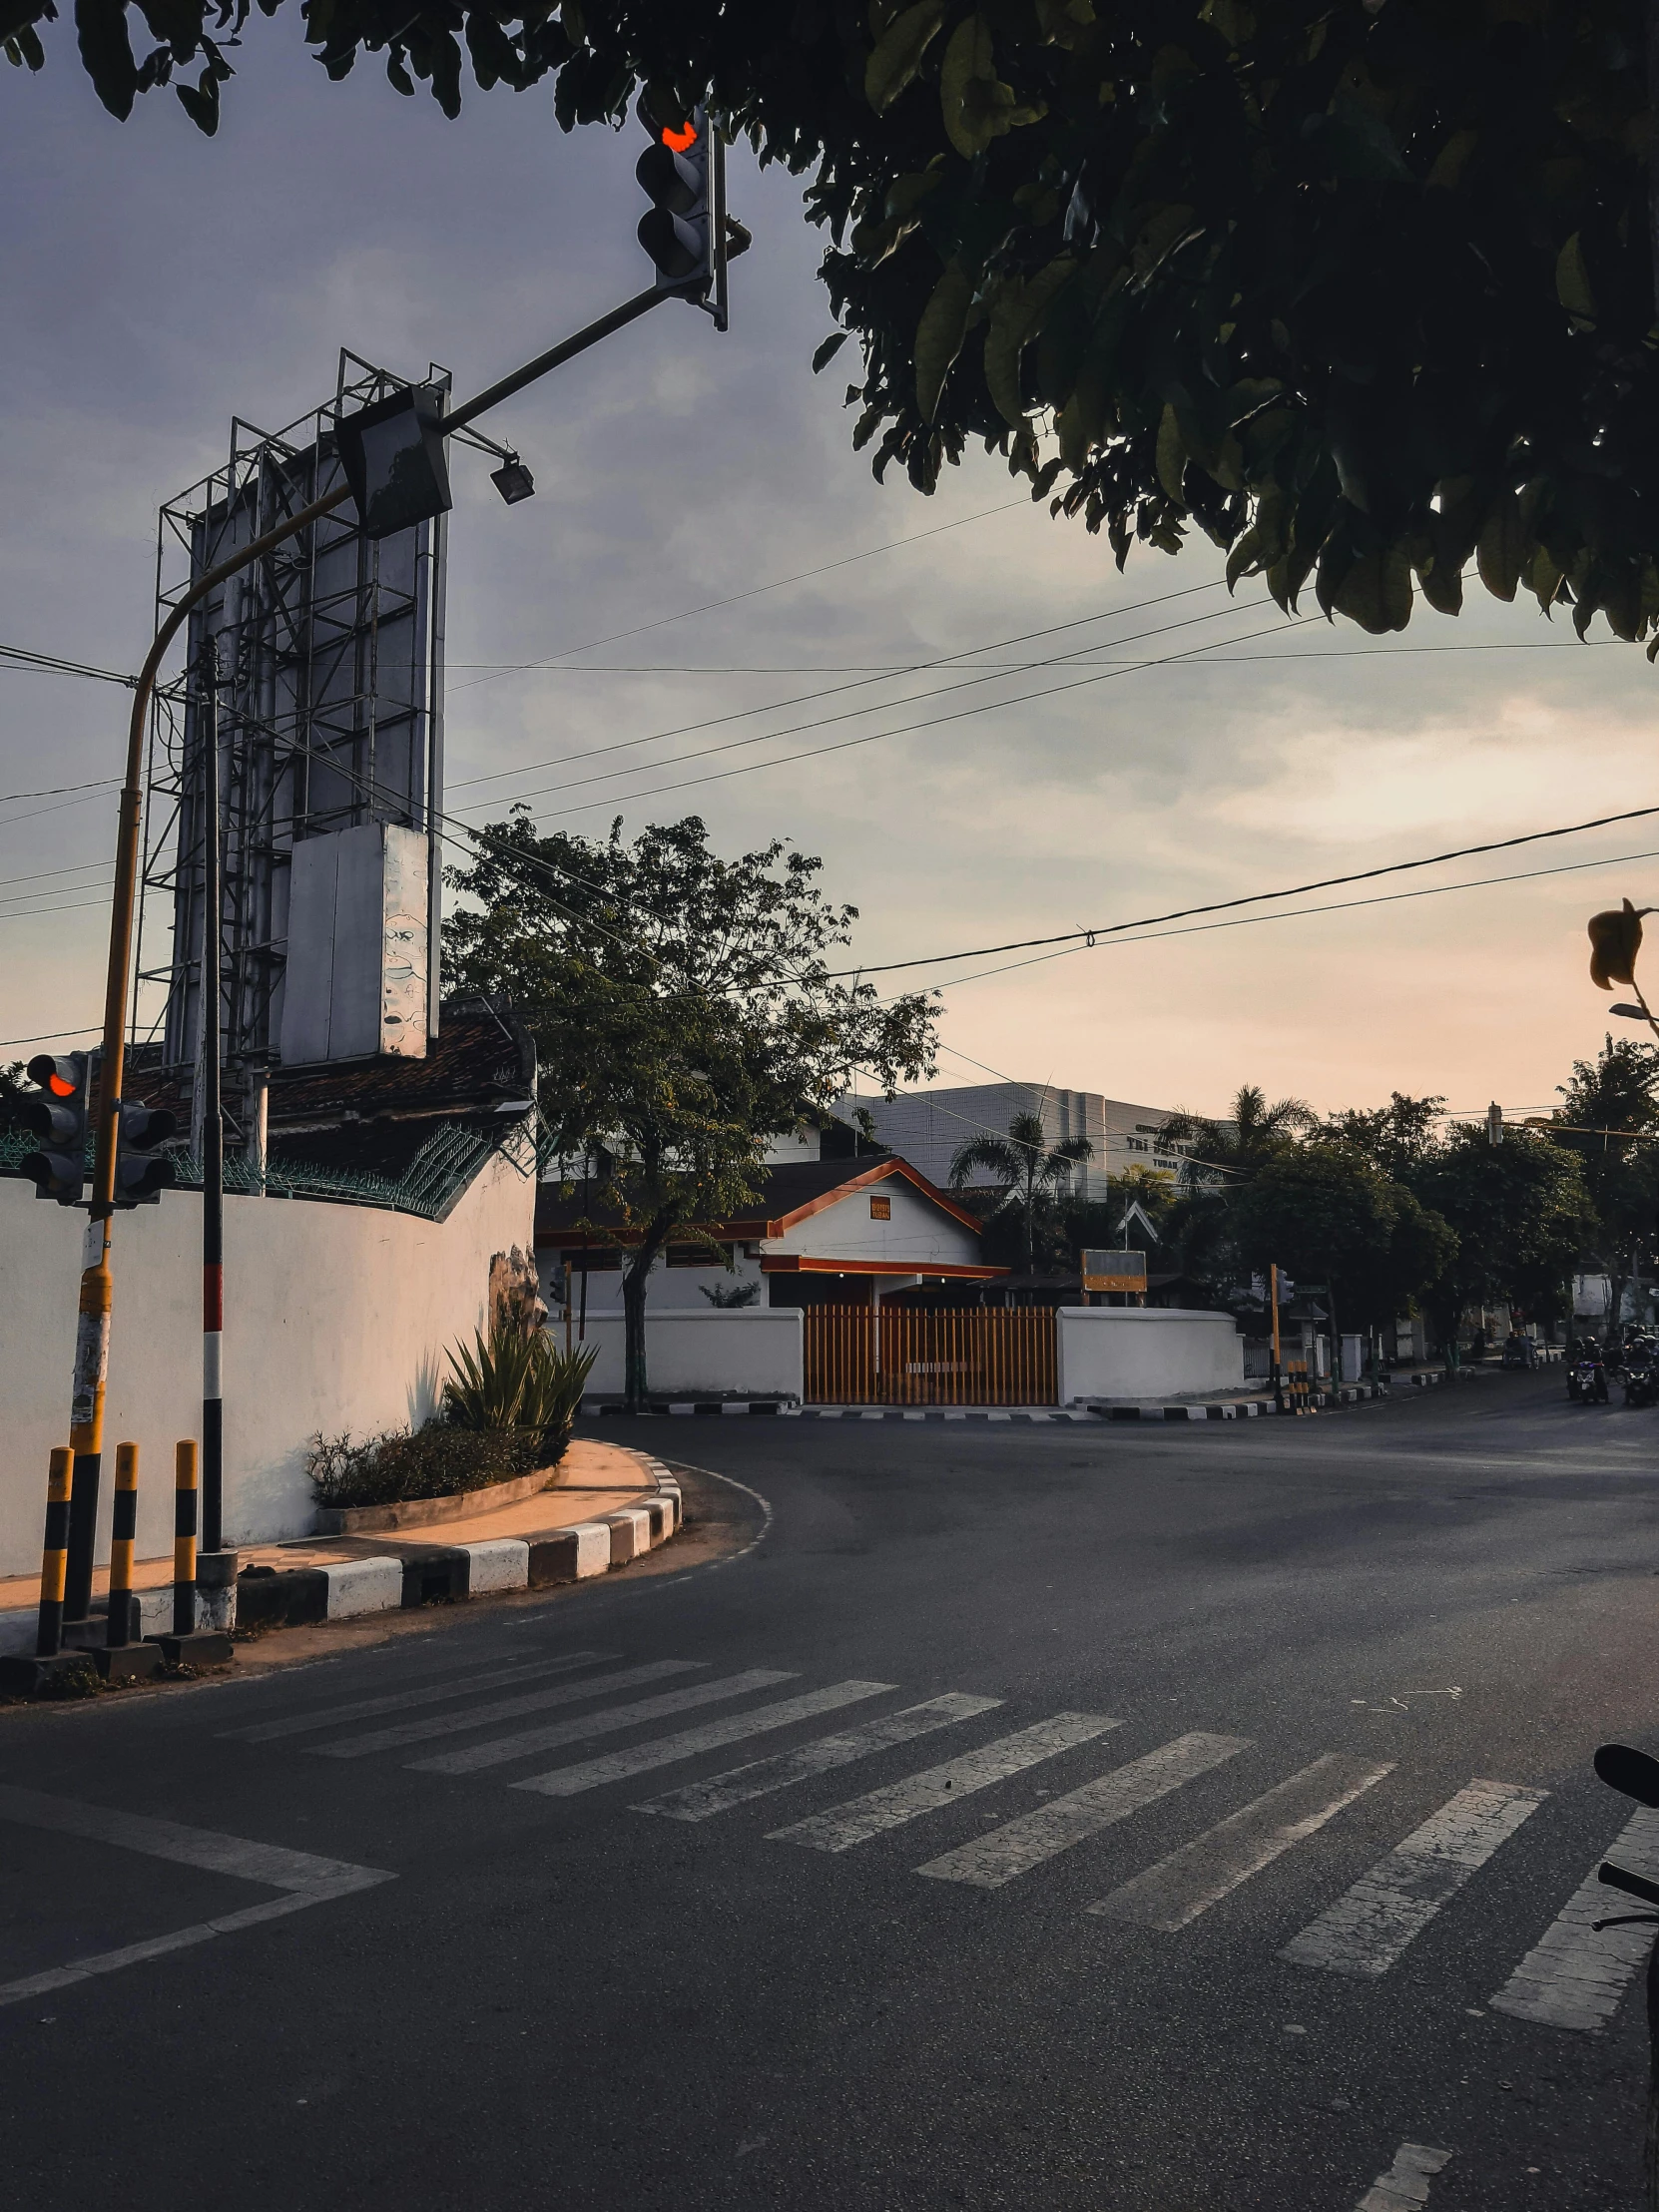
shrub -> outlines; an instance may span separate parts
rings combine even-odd
[[[436,1420],[418,1431],[392,1431],[354,1443],[347,1433],[334,1438],[313,1436],[307,1454],[307,1469],[319,1507],[346,1508],[409,1501],[481,1488],[525,1474],[549,1463],[546,1440],[540,1430],[507,1429],[475,1430]]]

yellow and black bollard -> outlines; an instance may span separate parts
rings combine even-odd
[[[126,1441],[117,1445],[106,1648],[121,1649],[130,1643],[138,1480],[139,1451],[136,1443]]]
[[[53,1447],[50,1456],[49,1490],[45,1529],[36,1649],[40,1658],[53,1658],[61,1651],[71,1489],[74,1454],[68,1447]]]
[[[176,1508],[174,1558],[174,1636],[192,1636],[196,1628],[196,1558],[198,1522],[199,1449],[197,1439],[184,1439],[176,1444]]]

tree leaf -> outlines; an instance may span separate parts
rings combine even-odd
[[[971,161],[994,140],[1012,129],[1039,121],[1047,110],[1042,103],[1019,104],[1011,87],[1001,82],[996,73],[991,28],[983,14],[976,12],[956,27],[947,46],[940,73],[940,101],[945,133],[956,152]]]
[[[812,358],[812,370],[816,374],[822,370],[839,349],[849,333],[844,330],[836,330],[820,343]]]
[[[193,87],[184,83],[174,85],[175,92],[186,112],[204,135],[213,136],[217,133],[220,113],[219,84],[216,73],[211,66],[204,69],[197,85]]]
[[[923,311],[917,327],[914,347],[917,405],[923,420],[933,421],[947,375],[960,352],[974,291],[973,280],[957,261],[947,265]]]
[[[1166,402],[1162,411],[1156,443],[1156,472],[1159,483],[1169,498],[1180,505],[1185,505],[1183,485],[1187,458],[1187,447],[1173,403]]]
[[[1505,494],[1489,515],[1477,541],[1476,554],[1479,576],[1489,592],[1506,601],[1512,601],[1530,550],[1529,537],[1513,494]]]
[[[1353,564],[1331,601],[1336,610],[1357,623],[1370,634],[1378,635],[1406,628],[1412,605],[1410,566],[1404,551],[1396,545],[1362,555]]]
[[[921,0],[897,14],[879,38],[866,63],[863,94],[876,115],[883,114],[914,79],[924,53],[944,18],[944,0]]]
[[[77,0],[75,16],[79,49],[100,101],[116,119],[125,121],[130,115],[138,88],[138,74],[128,33],[125,0]]]
[[[1025,411],[1019,378],[1020,359],[1025,346],[1038,334],[1049,304],[1079,267],[1072,255],[1060,256],[1027,281],[1007,284],[997,296],[984,346],[984,372],[993,400],[1004,419],[1017,428],[1025,420]]]
[[[1556,260],[1555,282],[1558,298],[1578,327],[1594,328],[1597,315],[1597,303],[1584,256],[1580,233],[1574,232],[1565,242]]]

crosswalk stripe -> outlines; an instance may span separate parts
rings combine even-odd
[[[1613,2018],[1626,1988],[1651,1949],[1656,1933],[1650,1924],[1595,1931],[1592,1923],[1639,1910],[1639,1902],[1599,1882],[1594,1866],[1545,1935],[1489,2002],[1492,2009],[1524,2019],[1579,2030],[1596,2030]],[[1659,1812],[1643,1809],[1626,1825],[1606,1856],[1628,1871],[1659,1882]]]
[[[1287,1960],[1355,1976],[1381,1976],[1439,1911],[1548,1795],[1541,1790],[1478,1780],[1468,1784],[1294,1938],[1280,1953]]]
[[[703,1668],[704,1662],[669,1660],[648,1663],[530,1693],[347,1738],[329,1745],[308,1747],[314,1755],[335,1758],[354,1758],[445,1735],[470,1731],[499,1720],[544,1710]]]
[[[618,1654],[600,1651],[580,1651],[552,1659],[518,1663],[511,1667],[383,1695],[220,1733],[226,1739],[260,1744],[295,1734],[437,1702],[542,1676],[567,1672],[582,1666],[615,1659]]]
[[[830,1735],[636,1805],[633,1810],[689,1822],[703,1821],[736,1806],[999,1707],[1002,1700],[961,1693],[950,1693],[868,1722],[856,1729]]]
[[[740,1696],[796,1678],[792,1672],[758,1669],[629,1704],[485,1742],[462,1751],[410,1762],[411,1770],[455,1775],[471,1773],[545,1751]]]
[[[920,1875],[987,1888],[997,1888],[1125,1818],[1249,1747],[1249,1740],[1196,1732],[1183,1736],[918,1868]]]
[[[1408,2212],[1427,2203],[1430,2178],[1440,2172],[1450,2160],[1452,2153],[1428,2146],[1406,2142],[1399,2145],[1388,2171],[1382,2175],[1356,2206],[1355,2212]]]
[[[1048,1758],[1089,1742],[1123,1724],[1105,1716],[1063,1712],[958,1758],[772,1833],[768,1840],[790,1841],[817,1850],[836,1853],[1008,1778]]]
[[[1340,1755],[1326,1755],[1088,1908],[1088,1912],[1171,1934],[1181,1929],[1299,1842],[1314,1834],[1339,1812],[1393,1770],[1391,1765],[1369,1763]]]
[[[570,1796],[757,1735],[777,1730],[868,1698],[896,1690],[896,1684],[851,1680],[722,1719],[676,1735],[655,1740],[517,1782],[515,1788],[551,1796]]]

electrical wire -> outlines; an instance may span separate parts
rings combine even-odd
[[[583,761],[660,742],[682,735],[694,734],[734,722],[813,703],[888,681],[891,675],[906,676],[973,659],[981,652],[993,651],[1134,613],[1221,588],[1221,579],[1210,583],[1163,595],[1122,608],[1103,611],[997,641],[984,647],[971,647],[900,667],[896,670],[864,678],[858,683],[830,687],[711,718],[694,724],[674,727],[648,735],[584,750],[480,777],[453,782],[447,787],[453,792],[540,773],[544,769],[557,769]],[[1018,666],[1033,669],[1054,665],[1056,660],[1071,659],[1072,655],[1044,657]],[[978,677],[974,681],[990,681],[1005,671],[994,670]],[[878,704],[860,711],[873,713],[883,711]],[[1198,619],[1215,619],[1231,609],[1222,609],[1214,616]],[[786,736],[796,733],[785,730],[771,735]],[[886,705],[902,705],[910,702],[898,701]],[[528,797],[545,796],[531,792]],[[805,728],[823,726],[815,723]]]
[[[1083,928],[1047,936],[886,963],[866,963],[855,970],[839,971],[839,975],[886,973],[914,967],[938,965],[951,960],[991,956],[1002,952],[1037,949],[1157,926],[1164,923],[1310,893],[1541,841],[1659,815],[1659,804],[1408,860],[1288,887],[1170,911],[1156,916]],[[1590,867],[1602,862],[1573,863]],[[1491,878],[1494,882],[1521,878]]]
[[[500,665],[496,675],[481,677],[455,690],[475,688],[477,684],[494,681],[501,675],[534,671],[581,653],[740,603],[789,586],[997,515],[1030,508],[1031,502],[1023,498],[966,516],[960,517],[786,577],[777,578],[756,587],[569,648],[529,663]]]
[[[0,667],[9,666],[45,673],[65,674],[136,689],[136,676],[0,643]]]

